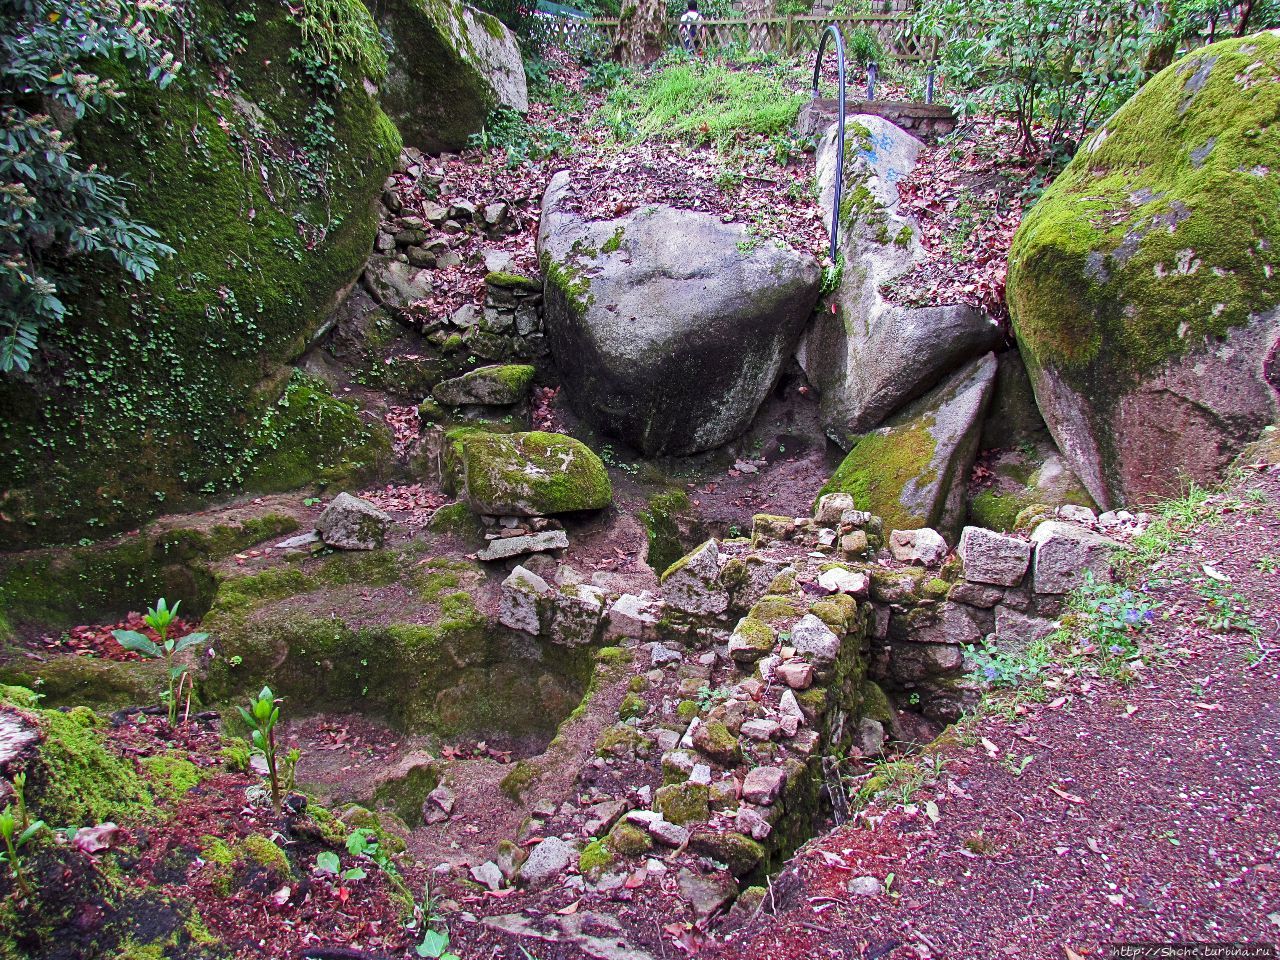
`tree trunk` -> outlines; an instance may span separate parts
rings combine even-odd
[[[628,0],[620,18],[618,39],[614,51],[614,58],[627,67],[642,68],[648,66],[660,57],[666,46],[666,4],[661,0]]]

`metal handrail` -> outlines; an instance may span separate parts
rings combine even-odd
[[[821,64],[828,36],[835,36],[838,59],[838,78],[839,82],[838,99],[837,160],[830,237],[830,257],[833,268],[837,261],[839,214],[842,197],[845,138],[846,86],[845,75],[845,55],[842,33],[835,24],[828,24],[821,37],[814,68],[812,94],[814,100],[819,99],[819,83]]]

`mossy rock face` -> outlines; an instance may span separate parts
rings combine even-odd
[[[478,610],[474,598],[485,575],[472,562],[422,556],[417,547],[360,554],[336,554],[300,567],[291,566],[225,579],[202,626],[215,640],[216,651],[199,686],[208,702],[227,702],[256,691],[265,682],[297,712],[350,709],[382,716],[403,730],[448,736],[475,735],[481,739],[515,734],[551,738],[558,722],[579,704],[593,665],[590,652],[549,645],[537,653],[512,646],[509,633]]]
[[[725,865],[735,877],[740,877],[750,872],[765,858],[766,852],[763,846],[749,837],[737,832],[718,833],[710,831],[695,831],[688,842],[691,850],[709,857]]]
[[[106,258],[80,258],[72,263],[79,291],[67,297],[67,319],[45,335],[40,359],[29,376],[0,378],[0,540],[13,546],[46,543],[125,529],[162,510],[172,510],[240,486],[251,476],[264,433],[271,433],[273,407],[290,380],[286,363],[299,356],[344,291],[359,275],[378,227],[377,197],[400,149],[399,136],[356,68],[342,62],[340,90],[320,91],[299,61],[302,33],[285,4],[248,0],[237,7],[235,20],[224,4],[199,0],[178,79],[163,90],[137,80],[120,64],[103,65],[103,73],[119,84],[124,97],[114,108],[76,124],[73,140],[86,160],[137,186],[128,198],[130,214],[175,249],[149,281],[140,284]],[[316,103],[332,108],[327,146],[311,146]],[[234,32],[244,43],[212,50],[197,41]],[[364,8],[353,2],[348,15],[374,29]],[[288,446],[296,437],[282,429],[275,442]]]
[[[601,459],[578,440],[559,434],[536,432],[503,435],[465,429],[449,432],[445,450],[461,493],[473,510],[484,515],[543,516],[605,508],[612,502],[612,487]]]
[[[692,509],[690,500],[685,490],[673,489],[652,495],[645,510],[640,511],[639,518],[645,527],[648,544],[647,563],[655,571],[662,573],[697,545],[705,541],[707,531]]]
[[[0,612],[15,628],[30,623],[42,628],[67,627],[100,618],[120,617],[132,610],[143,610],[159,596],[181,602],[183,617],[203,615],[211,603],[217,586],[209,564],[247,547],[298,529],[298,522],[289,515],[270,513],[197,527],[186,521],[159,520],[140,531],[94,545],[55,549],[41,549],[0,556]],[[70,665],[65,672],[69,683],[75,683],[74,676],[93,672],[88,665],[82,671]],[[18,666],[19,670],[35,667],[30,663]],[[111,702],[107,697],[94,702]]]
[[[605,842],[601,840],[594,840],[585,847],[579,857],[578,868],[582,876],[593,882],[599,879],[615,862],[615,857]]]
[[[1280,186],[1274,172],[1280,144],[1280,87],[1271,80],[1280,66],[1280,34],[1267,32],[1205,46],[1157,74],[1083,145],[1072,162],[1024,218],[1011,248],[1008,293],[1014,327],[1043,414],[1059,445],[1094,498],[1104,509],[1175,491],[1183,474],[1200,483],[1213,482],[1237,451],[1276,417],[1275,370],[1267,368],[1280,336],[1280,222]]]
[[[637,857],[647,853],[653,848],[653,842],[647,833],[642,829],[622,819],[614,825],[605,841],[610,851],[619,857]]]
[[[1096,510],[1096,504],[1051,441],[1045,439],[1036,444],[1028,443],[1016,449],[996,452],[986,461],[992,474],[989,485],[980,490],[970,492],[968,503],[968,523],[1002,532],[1016,529],[1018,514],[1034,504],[1042,505],[1050,514],[1059,507],[1070,503]]]
[[[985,411],[994,382],[997,364],[994,355],[988,355],[967,365],[949,380],[895,416],[884,427],[859,438],[819,496],[839,492],[851,495],[857,508],[883,518],[885,530],[931,527],[947,535],[957,535],[964,518],[964,498],[969,473],[976,456]]]
[[[499,19],[455,0],[381,0],[370,5],[390,46],[389,71],[381,92],[383,102],[408,144],[433,154],[465,147],[471,135],[480,132],[490,111],[503,106],[522,112],[528,109],[526,83],[520,52],[514,36]]]

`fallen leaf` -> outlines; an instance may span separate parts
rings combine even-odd
[[[76,831],[73,841],[73,846],[85,853],[92,854],[110,848],[119,835],[121,828],[114,823],[108,822],[94,827],[83,827]]]
[[[566,916],[576,914],[579,908],[581,901],[581,897],[579,899],[568,905],[555,911],[559,915]]]
[[[1084,804],[1088,801],[1080,797],[1065,791],[1050,784],[1049,789],[1063,799],[1074,804]]]

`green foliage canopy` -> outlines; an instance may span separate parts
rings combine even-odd
[[[106,253],[139,281],[153,275],[159,258],[173,253],[153,229],[131,218],[124,198],[129,185],[80,160],[68,131],[89,112],[103,110],[122,95],[114,82],[93,71],[96,61],[123,62],[163,89],[181,68],[172,53],[163,50],[156,28],[174,12],[166,2],[127,4],[114,0],[0,0],[0,371],[28,370],[36,347],[40,328],[60,322],[66,310],[59,293],[72,283],[59,264],[69,258],[90,253]]]

